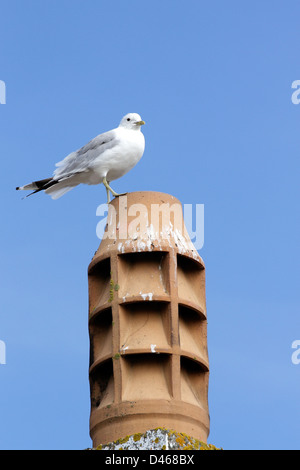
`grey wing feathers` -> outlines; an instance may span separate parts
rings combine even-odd
[[[68,177],[74,174],[81,172],[87,171],[95,159],[101,155],[104,151],[109,149],[116,145],[117,140],[114,129],[99,135],[93,139],[77,151],[71,153],[62,161],[57,163],[56,166],[58,167],[54,172],[54,179]]]

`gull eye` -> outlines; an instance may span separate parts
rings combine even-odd
[[[130,121],[130,118],[127,118],[127,121]]]

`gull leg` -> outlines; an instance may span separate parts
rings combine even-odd
[[[103,178],[103,183],[106,188],[107,192],[107,194],[108,196],[110,191],[114,197],[116,197],[126,194],[126,193],[119,194],[114,191],[109,185],[106,179],[106,177]],[[108,198],[109,200],[109,195]]]
[[[111,203],[110,202],[110,192],[108,188],[106,186],[107,200],[107,204]]]

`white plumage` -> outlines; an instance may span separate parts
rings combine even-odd
[[[107,191],[107,200],[110,201],[110,192],[115,196],[119,196],[109,185],[110,182],[119,178],[124,175],[136,165],[143,155],[145,146],[145,140],[140,128],[144,123],[139,115],[135,113],[130,113],[123,117],[118,127],[112,130],[99,135],[77,151],[71,153],[63,160],[56,164],[57,168],[54,172],[53,177],[31,183],[15,189],[20,190],[34,190],[32,194],[43,190],[54,199],[57,199],[70,190],[81,183],[91,185],[104,183]]]

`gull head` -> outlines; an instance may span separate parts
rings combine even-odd
[[[127,113],[122,119],[119,125],[119,127],[123,127],[127,129],[136,130],[140,130],[141,126],[145,124],[146,123],[142,120],[140,115],[136,113]]]

